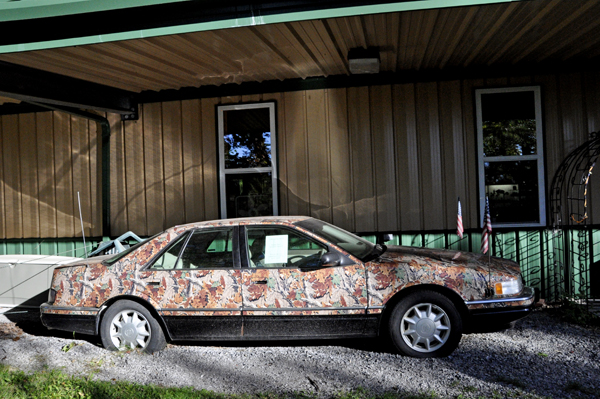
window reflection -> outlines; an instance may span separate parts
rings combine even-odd
[[[527,91],[522,92],[482,94],[482,111],[484,156],[519,156],[536,154],[536,127],[534,93]]]
[[[519,161],[517,162],[491,162],[485,164],[485,189],[490,202],[490,214],[493,223],[539,223],[538,176],[537,161]]]
[[[493,224],[507,225],[511,224],[536,225],[545,224],[545,214],[543,164],[543,138],[541,120],[540,88],[536,85],[531,87],[484,89],[477,90],[478,134],[480,153],[480,213],[484,213],[485,196],[489,198],[490,214]]]
[[[277,135],[275,120],[275,102],[266,102],[264,103],[224,105],[218,107],[219,148],[220,198],[220,212],[222,218],[258,216],[267,216],[277,214],[278,207],[276,192],[277,177],[276,162]]]
[[[225,178],[227,197],[227,213],[228,217],[241,217],[264,216],[269,216],[273,214],[273,203],[272,180],[271,173],[243,173],[241,174],[227,174]]]
[[[269,114],[269,109],[265,108],[241,110],[229,110],[224,112],[224,150],[225,168],[229,169],[244,168],[271,167],[271,138]]]

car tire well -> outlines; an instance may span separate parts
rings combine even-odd
[[[145,306],[136,301],[124,300],[119,300],[110,307],[107,310],[100,326],[100,339],[104,348],[111,350],[126,350],[139,349],[150,354],[163,349],[167,344],[162,327],[152,315]]]
[[[154,307],[149,303],[138,297],[126,295],[112,298],[106,302],[102,305],[102,309],[99,313],[97,324],[97,334],[99,335],[100,331],[99,329],[107,309],[116,302],[120,300],[129,300],[138,303],[146,308],[159,324],[162,329],[164,334],[167,341],[171,341],[172,339],[171,335],[162,317]]]
[[[391,340],[398,352],[405,355],[418,358],[441,357],[447,356],[457,348],[462,336],[462,317],[451,300],[446,296],[435,291],[427,290],[419,290],[412,293],[396,305],[389,320],[388,331]]]
[[[394,308],[402,299],[414,292],[421,291],[432,291],[437,292],[447,297],[454,305],[458,311],[463,321],[465,331],[470,324],[469,320],[470,318],[468,310],[463,299],[454,291],[446,287],[430,284],[425,284],[423,285],[413,286],[403,289],[394,295],[385,305],[382,316],[380,320],[379,331],[379,336],[387,334],[389,319]]]

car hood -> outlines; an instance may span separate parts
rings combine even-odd
[[[410,263],[415,260],[420,259],[431,260],[440,266],[455,267],[462,267],[467,268],[479,273],[487,273],[491,272],[496,274],[515,277],[520,275],[520,267],[516,262],[509,260],[486,255],[467,252],[442,249],[421,248],[415,247],[389,246],[386,252],[376,261],[379,263]]]

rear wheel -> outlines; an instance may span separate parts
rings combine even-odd
[[[441,357],[446,356],[453,352],[458,345],[462,335],[462,321],[459,313],[450,299],[440,293],[432,291],[420,291],[410,294],[396,305],[392,312],[389,322],[389,334],[394,345],[402,354],[414,357]]]
[[[112,350],[118,350],[139,349],[144,351],[150,353],[163,349],[166,345],[166,341],[162,329],[158,323],[146,308],[138,303],[128,300],[122,300],[113,304],[106,312],[102,320],[100,328],[100,333],[103,346],[107,349]]]

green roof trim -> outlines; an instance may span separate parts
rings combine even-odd
[[[395,3],[349,7],[320,10],[295,12],[235,19],[223,20],[140,30],[48,41],[6,45],[0,46],[0,53],[9,53],[85,45],[162,36],[241,27],[299,21],[384,13],[468,6],[474,6],[501,3],[507,3],[528,0],[415,0]],[[26,15],[35,15],[36,9],[40,16],[45,12],[44,16],[55,15],[50,13],[68,8],[70,14],[76,13],[71,7],[87,12],[140,6],[185,1],[190,0],[135,0],[126,2],[115,0],[59,0],[49,1],[29,0],[17,2],[0,2],[0,21],[8,11],[8,6],[13,4],[17,5],[11,10],[15,12],[19,10]],[[29,11],[24,6],[30,3]],[[99,3],[94,5],[89,3]],[[22,5],[20,9],[16,7]]]
[[[14,21],[61,16],[121,9],[186,1],[190,0],[115,0],[23,0],[19,1],[9,0],[0,0],[0,22]]]

